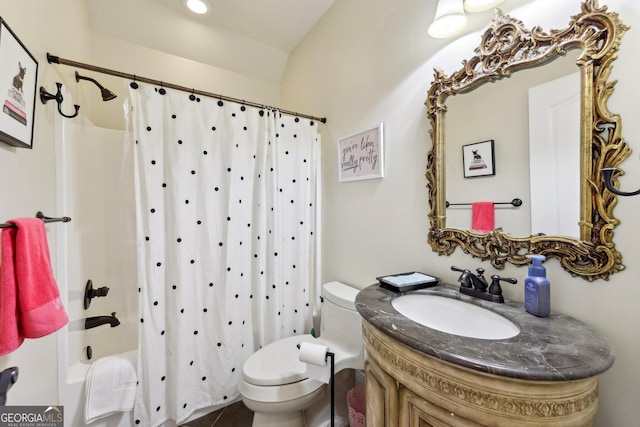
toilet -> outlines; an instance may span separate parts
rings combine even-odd
[[[282,427],[305,427],[304,410],[328,393],[328,387],[323,382],[308,378],[306,374],[306,363],[299,361],[299,352],[298,345],[304,342],[311,342],[325,346],[335,354],[335,374],[344,369],[364,369],[364,347],[362,337],[361,317],[355,307],[355,299],[359,290],[338,282],[330,282],[323,285],[321,293],[322,297],[320,337],[314,338],[311,334],[288,337],[269,344],[250,356],[244,364],[239,387],[241,398],[245,405],[254,412],[253,427],[273,426]]]

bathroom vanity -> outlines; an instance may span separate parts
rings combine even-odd
[[[366,351],[366,414],[368,427],[443,426],[591,426],[598,404],[597,375],[607,370],[614,363],[614,352],[608,341],[589,326],[570,317],[555,313],[543,319],[527,314],[522,304],[510,302],[495,303],[460,294],[457,288],[445,285],[404,293],[394,293],[375,284],[359,292],[355,306],[363,318],[363,335]],[[399,313],[392,305],[394,300],[407,295],[431,295],[455,299],[496,313],[515,324],[521,330],[516,336],[504,339],[480,339],[456,335],[424,326]]]

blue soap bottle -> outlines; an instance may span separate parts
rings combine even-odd
[[[525,279],[524,283],[525,289],[525,308],[527,312],[539,317],[547,317],[550,313],[550,283],[546,277],[546,270],[542,263],[546,257],[542,255],[527,255],[527,258],[531,258],[532,262],[528,270],[528,275]]]

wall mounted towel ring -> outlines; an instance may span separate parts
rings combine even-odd
[[[59,113],[64,117],[69,118],[73,118],[78,115],[80,106],[74,104],[75,112],[73,115],[68,115],[64,113],[61,108],[61,105],[63,101],[63,96],[61,92],[62,83],[56,82],[57,90],[57,94],[53,95],[47,92],[43,86],[40,87],[40,98],[42,103],[45,104],[50,100],[55,100],[57,103],[57,108]]]
[[[619,190],[614,187],[612,183],[612,179],[614,174],[618,169],[614,168],[602,168],[601,173],[603,177],[605,186],[607,190],[614,194],[621,196],[632,196],[640,194],[640,189],[632,192],[626,192]]]

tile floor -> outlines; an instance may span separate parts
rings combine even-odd
[[[253,412],[247,408],[241,401],[240,401],[226,407],[185,424],[181,427],[250,427],[253,419]]]

